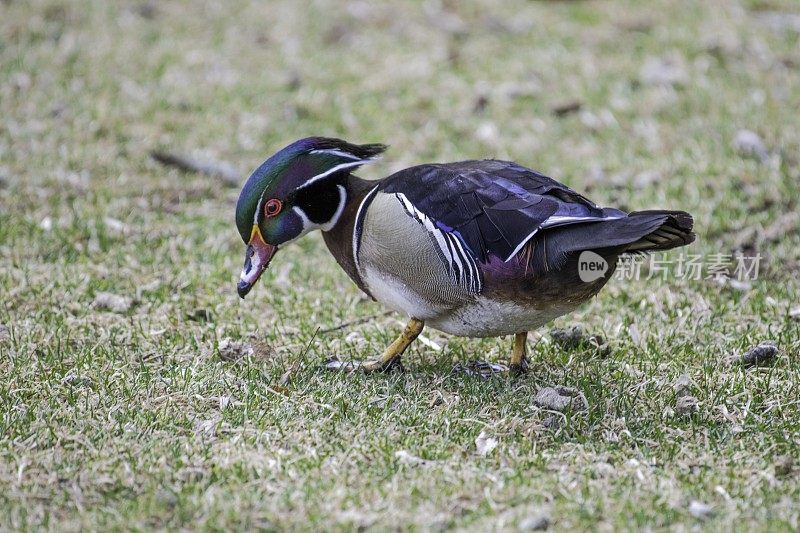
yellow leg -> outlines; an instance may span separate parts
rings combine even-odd
[[[526,372],[528,366],[526,358],[526,350],[527,332],[522,332],[515,335],[509,368],[510,373],[514,375],[518,375]]]
[[[362,366],[365,372],[387,369],[393,365],[399,363],[401,355],[407,348],[419,335],[422,331],[424,326],[424,322],[418,319],[412,318],[398,338],[389,345],[379,359],[365,362]]]

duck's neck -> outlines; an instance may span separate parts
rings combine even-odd
[[[365,180],[351,175],[345,180],[346,199],[344,209],[333,227],[326,231],[322,232],[324,241],[329,250],[341,267],[364,293],[370,294],[363,282],[356,268],[353,253],[353,236],[357,213],[362,202],[368,193],[379,184],[379,181]]]

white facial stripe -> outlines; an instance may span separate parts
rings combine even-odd
[[[293,210],[301,219],[303,227],[303,232],[304,232],[312,228],[314,225],[310,220],[305,212],[299,207],[295,206]]]
[[[335,149],[320,149],[316,150],[312,150],[308,153],[315,154],[324,154],[347,158],[355,160],[362,160],[362,158],[354,155],[354,154]]]
[[[366,161],[361,160],[352,162],[340,164],[320,174],[314,176],[304,183],[298,190],[310,185],[315,182],[343,169],[350,168],[363,165]]]
[[[302,228],[301,232],[295,237],[282,243],[281,246],[291,243],[295,241],[306,234],[307,232],[317,228],[318,226],[312,223],[305,212],[299,207],[296,206],[291,209],[301,220]]]
[[[258,201],[256,210],[254,211],[253,224],[253,225],[257,225],[258,223],[258,215],[262,208],[263,201],[265,192],[266,192],[266,188],[260,196]]]
[[[330,221],[323,224],[317,224],[310,220],[306,212],[296,205],[291,210],[301,219],[302,229],[298,236],[285,242],[284,244],[290,243],[296,240],[313,230],[320,229],[327,232],[335,226],[344,210],[346,203],[346,190],[342,185],[337,185],[339,193],[339,202],[337,208]]]

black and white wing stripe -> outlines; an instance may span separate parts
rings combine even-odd
[[[405,194],[399,192],[394,194],[407,214],[421,224],[430,236],[435,246],[452,282],[462,287],[469,293],[478,294],[482,288],[482,281],[480,272],[475,258],[457,235],[446,231],[436,225],[430,218],[415,207]]]

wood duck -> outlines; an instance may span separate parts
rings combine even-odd
[[[526,370],[526,333],[573,310],[599,292],[613,273],[619,256],[686,246],[694,240],[692,217],[687,212],[661,210],[626,213],[612,208],[603,208],[557,181],[510,161],[480,160],[414,166],[377,181],[362,180],[351,173],[376,158],[387,148],[381,144],[354,145],[339,139],[314,137],[296,141],[269,158],[252,173],[241,191],[236,210],[236,225],[247,247],[237,291],[244,299],[279,249],[315,229],[322,230],[326,246],[343,269],[365,294],[410,318],[403,332],[379,358],[360,365],[368,371],[390,368],[399,363],[401,355],[426,325],[450,334],[469,337],[515,335],[509,368],[516,373]],[[594,264],[607,265],[604,272],[590,276],[581,275],[587,253]]]

